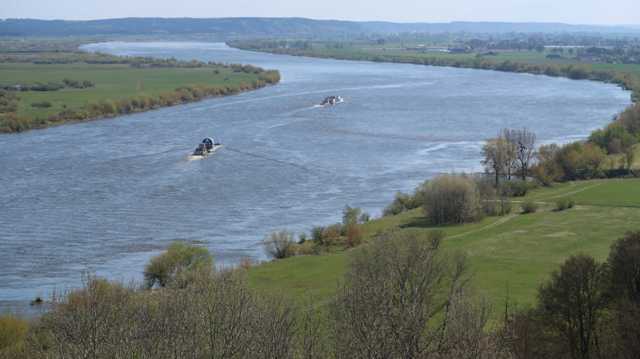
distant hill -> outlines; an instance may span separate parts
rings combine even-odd
[[[328,20],[317,20],[300,18],[121,18],[112,19],[80,21],[23,19],[10,19],[0,20],[0,36],[91,36],[114,35],[184,35],[207,34],[223,38],[255,37],[259,36],[272,37],[290,37],[321,38],[350,37],[363,35],[405,33],[415,32],[426,33],[457,33],[461,32],[476,33],[556,33],[561,32],[581,33],[640,34],[640,26],[608,26],[572,25],[557,23],[512,23],[488,22],[415,23],[367,22]]]

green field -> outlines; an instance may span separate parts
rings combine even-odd
[[[348,54],[354,55],[358,53],[373,55],[378,55],[397,56],[409,58],[431,58],[435,57],[452,60],[469,59],[473,59],[479,55],[488,60],[492,60],[498,62],[507,61],[519,62],[533,64],[557,64],[561,65],[570,64],[578,64],[592,67],[597,70],[612,70],[633,73],[640,75],[640,64],[610,64],[581,62],[575,58],[575,54],[570,54],[566,52],[561,53],[562,58],[549,58],[546,56],[553,53],[550,51],[530,51],[526,50],[518,51],[514,50],[510,51],[496,51],[494,55],[479,54],[474,52],[466,53],[451,53],[422,51],[411,49],[411,44],[401,44],[394,43],[383,46],[379,46],[364,44],[355,44],[341,48],[327,48],[319,44],[309,51],[319,55],[324,53],[331,56],[349,56]]]
[[[0,86],[31,85],[36,84],[61,83],[66,79],[77,81],[91,81],[95,86],[86,88],[66,88],[55,91],[18,91],[12,92],[18,96],[17,110],[12,112],[16,117],[25,121],[27,128],[40,127],[65,122],[63,111],[74,113],[80,111],[87,111],[90,105],[108,102],[118,105],[120,101],[142,98],[157,98],[161,95],[169,94],[175,97],[177,89],[183,87],[215,88],[224,89],[217,92],[229,94],[265,86],[264,72],[258,73],[238,71],[226,66],[180,67],[155,67],[141,68],[123,64],[91,64],[79,62],[67,64],[0,63]],[[138,111],[163,105],[153,105],[148,108],[138,108],[128,112]],[[37,107],[32,104],[48,103],[48,107]],[[4,127],[5,131],[12,132],[4,126],[0,117],[0,130]],[[187,102],[195,99],[177,100],[176,103]],[[100,113],[82,117],[100,117]],[[59,115],[60,119],[51,120],[53,115]],[[121,110],[112,114],[122,114]]]
[[[623,180],[599,180],[567,183],[533,191],[526,198],[540,203],[540,210],[535,214],[522,215],[518,213],[518,204],[514,202],[514,213],[504,217],[489,217],[478,223],[456,226],[438,227],[447,233],[443,248],[452,251],[466,252],[470,261],[474,288],[492,298],[495,307],[502,305],[507,295],[511,301],[521,305],[529,305],[534,303],[538,286],[570,255],[581,253],[589,254],[600,260],[604,260],[608,254],[610,244],[629,230],[640,230],[640,179]],[[348,252],[316,256],[302,256],[268,263],[252,268],[250,272],[250,283],[254,288],[273,293],[283,293],[297,300],[311,301],[318,304],[324,303],[334,291],[345,270],[348,259]],[[365,235],[369,238],[377,232],[394,228],[403,231],[411,231],[424,236],[432,229],[423,223],[420,209],[395,216],[387,217],[365,224]],[[561,198],[575,199],[576,207],[559,213],[553,210],[555,201]]]
[[[229,68],[134,68],[127,65],[101,65],[81,63],[44,65],[25,63],[0,63],[0,85],[9,85],[17,83],[35,83],[60,82],[66,78],[82,81],[87,80],[95,83],[95,87],[83,89],[67,89],[46,92],[30,91],[18,93],[20,99],[17,116],[40,117],[45,117],[62,111],[65,104],[69,109],[80,109],[91,103],[96,103],[103,100],[118,100],[143,95],[154,96],[164,92],[174,91],[178,87],[189,85],[202,85],[209,86],[222,85],[237,86],[241,83],[249,83],[257,78],[255,74],[241,73],[235,73]],[[30,106],[33,102],[49,101],[53,106],[44,109],[40,109]]]

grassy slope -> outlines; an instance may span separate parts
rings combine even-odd
[[[538,213],[527,215],[514,214],[500,218],[488,218],[479,223],[460,226],[441,227],[449,235],[445,242],[445,249],[466,252],[470,260],[474,286],[481,292],[490,296],[496,306],[501,305],[508,292],[511,300],[521,305],[527,305],[535,301],[536,290],[540,283],[570,255],[580,253],[590,254],[600,260],[605,260],[611,243],[629,230],[640,230],[640,180],[601,180],[564,184],[548,189],[533,191],[527,198],[541,202],[541,209]],[[253,287],[265,291],[284,293],[298,300],[310,300],[321,305],[333,293],[347,265],[347,256],[344,252],[330,255],[299,257],[268,263],[253,268],[250,272],[250,281]],[[419,209],[400,215],[381,219],[366,225],[365,232],[369,236],[381,230],[394,228],[425,234],[432,229],[422,223]],[[563,212],[552,211],[554,201],[564,197],[574,199],[578,205],[574,208]]]
[[[19,116],[42,118],[62,111],[65,104],[68,109],[76,110],[82,108],[90,103],[96,103],[102,100],[117,100],[134,97],[140,95],[156,95],[163,92],[172,91],[179,87],[187,85],[224,85],[235,86],[242,82],[249,83],[259,76],[245,73],[235,73],[226,68],[218,68],[220,74],[215,74],[213,68],[154,68],[140,69],[131,67],[127,65],[100,65],[83,63],[46,65],[23,63],[0,63],[0,84],[61,82],[65,78],[82,81],[87,80],[94,82],[96,87],[84,89],[66,89],[58,91],[42,92],[31,91],[19,93],[20,101],[18,111]],[[32,102],[50,101],[53,107],[42,109],[31,107]]]

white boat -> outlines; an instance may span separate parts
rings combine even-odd
[[[216,142],[213,138],[207,137],[201,142],[190,156],[190,159],[194,160],[197,159],[203,159],[216,152],[223,147],[220,143]]]
[[[340,103],[344,102],[344,98],[340,96],[328,96],[322,101],[320,105],[323,106],[333,106]]]

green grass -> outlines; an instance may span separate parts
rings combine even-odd
[[[437,228],[445,231],[447,237],[444,242],[444,248],[449,251],[461,251],[468,255],[475,289],[487,295],[498,309],[508,294],[511,301],[521,305],[529,305],[535,302],[537,288],[568,256],[581,253],[589,254],[600,260],[606,259],[611,243],[629,230],[640,230],[640,179],[628,180],[600,180],[569,183],[536,190],[520,201],[530,199],[542,203],[538,213],[523,215],[517,214],[518,205],[514,202],[514,214],[504,217],[489,217],[478,223]],[[297,257],[269,263],[255,267],[249,271],[250,283],[254,288],[274,293],[282,293],[296,300],[311,300],[319,305],[325,303],[334,292],[348,262],[348,252],[318,256]],[[365,236],[370,237],[379,231],[393,229],[424,234],[434,229],[423,222],[420,210],[415,210],[396,216],[383,218],[364,225]],[[559,212],[553,211],[554,203],[558,198],[570,198],[575,200],[577,207]]]
[[[61,82],[66,78],[82,81],[87,80],[94,82],[96,87],[84,89],[66,89],[57,91],[41,92],[31,91],[18,93],[20,100],[17,113],[18,117],[43,118],[60,112],[65,108],[75,110],[84,109],[89,103],[97,103],[103,100],[118,100],[143,95],[153,96],[165,92],[169,92],[186,85],[199,85],[214,86],[218,85],[237,86],[242,83],[250,83],[259,76],[242,72],[237,73],[228,68],[221,67],[217,68],[134,68],[127,65],[106,65],[81,63],[44,65],[28,63],[0,63],[0,84],[9,85],[18,83],[27,84],[34,83]],[[52,107],[42,109],[31,107],[31,103],[49,101]]]

